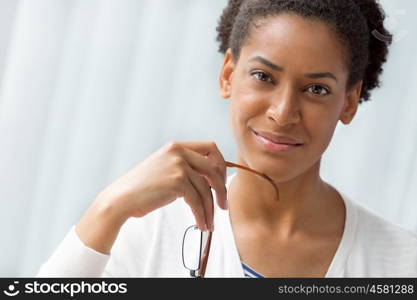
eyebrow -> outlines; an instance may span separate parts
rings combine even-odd
[[[284,68],[271,62],[264,58],[260,56],[255,56],[249,60],[249,62],[254,61],[256,61],[261,63],[276,71],[280,72],[284,71]],[[329,78],[333,79],[337,82],[339,80],[337,80],[336,76],[329,72],[321,72],[319,73],[308,73],[304,74],[304,76],[312,79],[323,78]]]

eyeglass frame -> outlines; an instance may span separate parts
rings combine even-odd
[[[200,229],[200,242],[198,264],[198,268],[194,270],[187,267],[185,263],[184,254],[184,243],[187,231],[194,227],[198,229],[197,225],[192,225],[187,227],[185,231],[183,236],[182,249],[182,259],[184,267],[190,271],[190,276],[194,278],[204,278],[209,255],[212,237],[212,231],[208,231],[208,235],[207,240],[205,247],[202,252],[203,233]],[[273,185],[276,192],[276,200],[279,201],[279,191],[274,181],[269,177],[265,174],[259,172],[244,166],[230,162],[226,161],[226,167],[235,167],[252,172],[258,175],[267,180]]]
[[[198,229],[197,225],[192,225],[188,227],[187,228],[184,233],[182,245],[182,259],[184,267],[190,271],[190,276],[194,278],[204,278],[206,266],[207,265],[208,257],[210,250],[212,236],[212,232],[210,230],[208,233],[207,241],[205,245],[205,247],[202,252],[203,234],[203,233],[200,229],[200,243],[199,252],[198,265],[197,269],[191,269],[187,267],[185,263],[184,252],[184,243],[187,232],[192,228]]]

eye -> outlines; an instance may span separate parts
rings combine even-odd
[[[261,81],[273,83],[273,82],[270,76],[267,74],[263,72],[259,71],[251,73],[252,76],[256,76],[254,77]],[[260,78],[264,78],[268,79],[266,81],[262,79],[258,79]]]
[[[307,91],[309,91],[316,95],[320,96],[324,96],[330,94],[331,94],[329,89],[327,87],[320,85],[313,85],[309,87],[308,86]]]

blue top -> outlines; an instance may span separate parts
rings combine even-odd
[[[257,272],[250,267],[246,264],[243,261],[242,263],[241,261],[244,272],[245,278],[265,278],[265,276]]]

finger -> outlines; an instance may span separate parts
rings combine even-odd
[[[206,179],[199,174],[190,167],[189,167],[187,171],[191,182],[199,194],[200,198],[203,202],[204,211],[205,211],[206,222],[208,230],[212,231],[214,230],[213,225],[214,208],[213,207],[213,198],[211,190],[209,185]]]
[[[226,209],[227,193],[225,182],[225,178],[223,174],[225,172],[226,164],[223,160],[219,162],[217,158],[206,158],[200,154],[193,151],[185,147],[181,151],[184,158],[194,170],[201,174],[205,176],[208,181],[210,186],[213,187],[216,193],[216,199],[218,204],[222,209]]]
[[[213,142],[211,146],[214,150],[208,154],[208,159],[213,159],[218,163],[217,166],[219,171],[223,176],[223,183],[224,191],[223,198],[216,197],[216,198],[218,205],[224,209],[227,209],[227,191],[226,187],[227,177],[227,166],[226,161],[217,146],[216,143]]]
[[[226,184],[227,178],[227,168],[226,161],[217,146],[216,143],[213,142],[211,146],[214,150],[209,153],[207,157],[210,159],[212,159],[216,162],[218,163],[219,172],[223,175],[224,183],[225,184]]]
[[[197,141],[182,141],[180,142],[176,142],[183,146],[206,157],[215,164],[219,165],[219,171],[223,177],[225,184],[227,179],[226,173],[227,174],[226,170],[227,168],[225,160],[222,154],[218,148],[215,142]]]
[[[206,220],[203,203],[202,199],[201,199],[199,194],[192,183],[188,177],[187,178],[183,184],[183,189],[184,201],[189,205],[196,220],[197,226],[201,231],[205,231],[207,229],[206,224]]]

